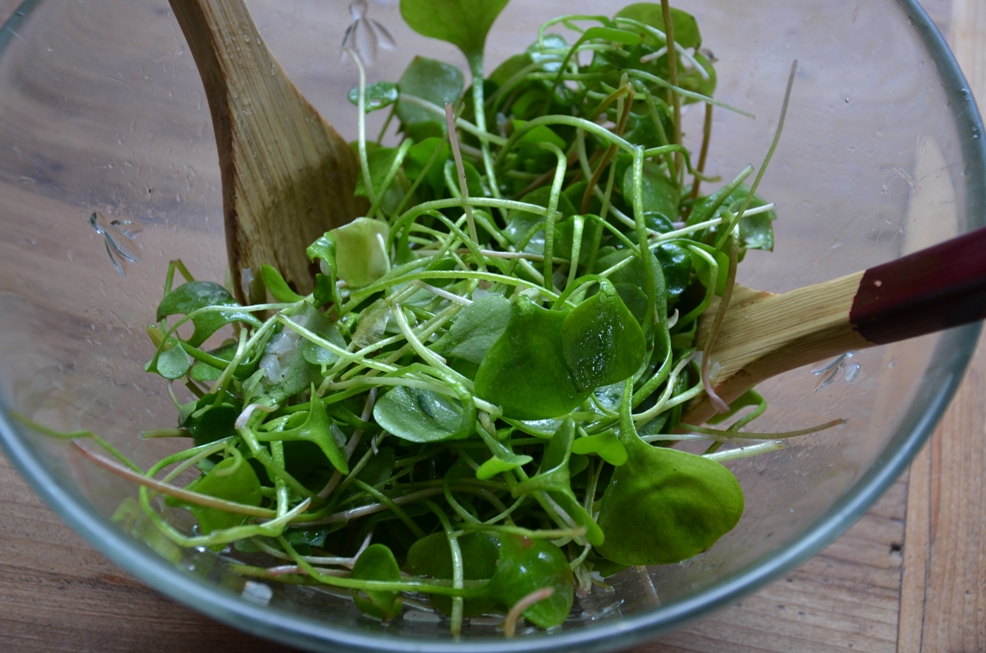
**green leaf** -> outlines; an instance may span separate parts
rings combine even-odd
[[[400,581],[401,575],[399,566],[389,548],[382,544],[372,544],[364,550],[353,566],[351,577],[357,580],[386,581]],[[399,614],[402,603],[399,591],[363,590],[352,590],[354,601],[359,609],[365,614],[387,622]]]
[[[527,146],[532,147],[538,147],[542,143],[554,145],[563,150],[567,147],[567,143],[552,130],[552,129],[545,125],[538,125],[525,132],[516,142],[519,147]],[[515,131],[525,126],[528,121],[514,118],[512,122]]]
[[[350,288],[360,288],[377,280],[389,271],[390,263],[385,244],[388,236],[389,227],[384,222],[366,218],[358,218],[349,223],[332,230],[336,245],[336,261],[338,277],[347,282]]]
[[[501,473],[512,470],[527,464],[533,461],[533,457],[526,455],[518,455],[514,454],[506,459],[494,456],[482,463],[476,471],[476,478],[483,480],[488,480]]]
[[[234,425],[242,410],[240,406],[226,401],[217,402],[217,397],[214,393],[203,397],[191,405],[191,411],[180,421],[180,426],[188,431],[193,438],[197,446],[207,444],[226,437],[237,434]],[[231,399],[231,395],[226,396]]]
[[[555,590],[551,596],[532,605],[523,611],[523,617],[541,628],[550,628],[562,624],[571,612],[574,599],[574,577],[566,557],[559,548],[547,541],[502,533],[499,537],[500,543],[500,556],[496,572],[488,586],[488,592],[507,610],[523,598],[535,591],[549,587]]]
[[[335,275],[336,265],[336,246],[335,237],[332,232],[327,232],[305,249],[310,262],[323,261],[329,268],[331,274]]]
[[[364,94],[365,108],[366,113],[378,110],[386,107],[398,101],[399,91],[396,83],[385,81],[379,81],[366,86]],[[358,106],[359,87],[352,88],[348,95],[349,102]]]
[[[264,365],[262,382],[265,394],[276,404],[309,388],[311,384],[321,381],[320,368],[307,361],[304,356],[305,344],[300,335],[285,326],[282,332],[272,337],[264,349],[264,358],[260,360]],[[270,357],[276,358],[277,365],[266,366]]]
[[[396,386],[384,394],[374,405],[373,414],[375,421],[388,432],[404,440],[419,443],[431,443],[466,438],[474,427],[475,409],[471,402],[465,408],[457,399],[440,395],[430,390],[405,386]]]
[[[571,259],[573,251],[575,228],[575,222],[579,219],[583,221],[583,228],[580,247],[579,262],[586,263],[591,253],[591,245],[595,240],[597,232],[603,227],[595,220],[573,215],[562,220],[556,221],[554,247],[556,256]]]
[[[344,474],[348,474],[349,468],[345,453],[337,442],[330,428],[332,423],[326,411],[322,399],[315,393],[313,388],[309,411],[304,422],[299,426],[281,431],[266,432],[262,431],[256,431],[257,438],[262,441],[275,441],[279,440],[285,442],[300,441],[315,443],[335,469]]]
[[[538,306],[525,296],[521,295],[513,302],[511,316],[507,328],[490,350],[476,372],[475,389],[477,396],[501,407],[505,417],[520,419],[540,419],[554,417],[567,413],[580,405],[590,393],[577,387],[566,364],[562,346],[562,326],[570,311],[547,310]]]
[[[393,447],[381,447],[376,454],[372,456],[362,470],[357,475],[357,479],[369,485],[374,486],[381,484],[391,478],[393,471],[396,458],[396,453]],[[355,455],[360,455],[358,449]]]
[[[616,468],[601,501],[598,523],[606,535],[604,543],[595,549],[602,555],[615,563],[630,565],[669,564],[692,557],[706,550],[736,525],[744,509],[743,494],[738,482],[731,472],[719,463],[700,456],[673,449],[647,445],[634,435],[632,439],[624,442],[628,449],[628,462]]]
[[[502,418],[509,424],[524,433],[543,439],[551,440],[562,424],[564,420],[554,419],[518,420],[507,418]]]
[[[441,108],[447,103],[455,103],[463,92],[464,80],[462,73],[457,67],[437,60],[421,57],[414,57],[398,83],[402,94],[421,98]],[[396,113],[401,122],[404,133],[418,142],[430,137],[440,137],[446,132],[445,119],[418,105],[399,100],[396,106]],[[442,5],[435,5],[436,9],[440,10]]]
[[[547,445],[536,475],[511,487],[512,496],[517,497],[534,492],[544,492],[574,520],[576,524],[585,528],[587,541],[595,546],[602,545],[604,538],[603,532],[576,498],[571,487],[569,464],[575,430],[574,420],[566,419]]]
[[[506,227],[503,232],[504,236],[514,245],[524,244],[523,251],[543,255],[545,234],[544,228],[546,217],[541,215],[517,209],[511,209],[508,213]],[[546,185],[525,195],[520,201],[547,208],[550,200],[551,188]],[[558,235],[560,223],[566,218],[575,214],[576,210],[566,195],[561,194],[556,207],[556,241]]]
[[[513,55],[502,63],[491,73],[487,76],[487,82],[492,82],[497,87],[501,87],[511,79],[516,74],[533,62],[531,55],[525,52]]]
[[[674,304],[691,283],[692,275],[692,257],[685,249],[674,243],[661,243],[653,251],[662,268],[665,280],[665,288],[669,306],[673,307]]]
[[[404,161],[404,169],[410,179],[416,180],[421,174],[427,174],[423,183],[438,191],[445,189],[444,168],[447,161],[451,160],[451,150],[448,142],[439,137],[430,137],[416,143],[409,148]],[[425,173],[425,167],[439,148],[441,148],[432,165]]]
[[[275,300],[286,303],[302,301],[305,298],[293,291],[281,275],[279,271],[267,264],[262,264],[261,271],[261,275],[268,290]]]
[[[217,380],[222,373],[222,370],[207,363],[200,361],[195,361],[192,366],[189,372],[189,376],[192,380],[202,382]],[[237,349],[237,342],[234,340],[227,340],[222,346],[208,352],[211,355],[228,362],[232,360]]]
[[[451,580],[453,576],[453,565],[448,538],[444,532],[439,531],[415,542],[408,550],[406,568],[411,575],[438,579]],[[468,580],[483,580],[492,578],[496,572],[499,553],[496,543],[486,534],[473,532],[457,537],[463,563],[463,579]],[[493,609],[495,604],[491,598],[482,597],[466,599],[463,603],[463,616],[468,617],[478,616]],[[451,614],[452,598],[443,596],[432,596],[431,601],[435,608],[447,615]]]
[[[707,74],[708,78],[703,77],[697,68],[689,69],[679,76],[679,86],[687,90],[709,97],[714,95],[717,84],[717,74],[714,65],[709,59],[699,52],[695,52],[694,57]],[[699,99],[686,97],[682,100],[687,104],[699,102]]]
[[[579,41],[584,41],[594,39],[609,41],[632,46],[638,45],[643,42],[641,35],[634,32],[621,29],[601,26],[595,26],[586,30]]]
[[[398,153],[398,148],[382,147],[376,147],[367,154],[371,183],[376,193],[379,193],[387,175],[396,160]],[[354,195],[362,197],[369,197],[362,175],[358,176]]]
[[[186,283],[168,293],[158,306],[156,319],[160,321],[169,316],[176,315],[187,315],[196,310],[211,306],[232,307],[227,311],[211,311],[193,317],[194,331],[192,335],[187,341],[191,346],[197,347],[222,326],[234,322],[242,322],[259,328],[262,323],[250,313],[235,309],[241,307],[225,288],[213,282],[195,281]]]
[[[487,35],[493,23],[509,0],[445,0],[439,3],[432,0],[401,0],[400,6],[402,16],[410,28],[424,36],[449,42],[457,46],[470,61],[482,56]]]
[[[670,10],[675,42],[686,48],[698,48],[701,44],[701,37],[697,22],[693,16],[682,10],[672,7]],[[620,17],[633,19],[664,32],[665,27],[661,3],[642,2],[629,5],[617,12],[616,17]],[[653,47],[664,45],[649,34],[644,34],[644,42]]]
[[[314,263],[318,260],[320,269],[324,271],[316,274],[316,282],[313,297],[317,306],[329,303],[340,304],[336,284],[337,273],[335,236],[327,231],[323,236],[319,237],[306,251],[310,261]]]
[[[190,366],[189,356],[180,345],[178,342],[173,340],[174,345],[167,349],[162,350],[148,365],[147,371],[155,371],[163,377],[171,380],[180,378],[189,370]]]
[[[696,255],[692,256],[694,268],[701,283],[707,287],[715,283],[715,293],[720,296],[724,291],[727,279],[729,263],[729,256],[724,252],[706,247],[705,250],[715,258],[717,265],[717,272],[715,280],[712,277],[712,268],[704,257]]]
[[[636,373],[644,361],[646,346],[644,334],[636,319],[627,308],[611,282],[605,279],[600,286],[600,291],[577,306],[564,321],[562,332],[562,344],[565,361],[579,390],[589,390],[618,382]]]
[[[481,363],[493,345],[506,329],[510,319],[512,309],[510,301],[501,295],[493,293],[477,299],[459,313],[442,342],[441,352],[446,356],[460,358],[476,363]]]
[[[739,220],[740,240],[740,246],[744,249],[758,249],[772,252],[774,243],[772,223],[777,217],[773,209],[765,212],[753,215],[745,215]],[[731,201],[729,208],[734,213],[738,213],[745,199],[749,193],[749,188],[744,185],[738,188],[727,201]],[[768,204],[765,200],[755,193],[747,207],[747,211]]]
[[[667,178],[656,164],[652,162],[645,162],[643,171],[641,188],[642,192],[642,203],[645,219],[654,216],[658,216],[669,222],[674,222],[678,216],[678,209],[680,198],[678,191],[672,182]],[[627,203],[632,206],[636,195],[636,188],[634,184],[634,172],[633,167],[628,167],[624,175],[621,188]]]
[[[600,434],[579,438],[574,441],[572,447],[572,452],[578,454],[595,454],[608,463],[618,467],[626,463],[628,455],[625,448],[616,434],[613,430],[607,430]]]
[[[481,175],[473,164],[468,161],[463,161],[463,171],[465,175],[467,183],[467,191],[471,197],[485,197],[489,195],[483,183]],[[453,187],[456,195],[460,194],[460,189],[458,181],[458,175],[454,161],[451,159],[446,159],[444,164],[446,173],[445,178],[450,177],[455,180]],[[447,180],[445,185],[448,186]]]
[[[259,506],[262,499],[260,483],[253,469],[242,456],[233,456],[218,463],[209,473],[202,477],[190,488],[196,492],[217,498],[253,506]],[[184,504],[195,517],[203,534],[207,535],[219,530],[237,526],[249,519],[248,515],[227,512],[219,509],[192,504]]]

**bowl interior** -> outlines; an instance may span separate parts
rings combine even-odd
[[[15,25],[0,34],[0,393],[3,441],[14,461],[63,517],[122,566],[175,597],[238,626],[313,649],[408,650],[424,642],[461,651],[443,623],[413,607],[387,627],[360,616],[346,596],[295,586],[260,587],[230,573],[225,560],[209,552],[177,549],[139,519],[109,520],[135,488],[87,464],[67,444],[26,431],[10,418],[14,411],[58,430],[92,429],[144,467],[175,449],[174,442],[139,440],[139,430],[173,426],[177,417],[163,381],[142,371],[154,350],[143,329],[152,319],[169,261],[180,257],[199,279],[222,281],[226,269],[220,177],[209,111],[197,70],[166,1],[107,0],[81,3],[27,2]],[[751,252],[740,269],[739,282],[776,293],[861,270],[984,224],[982,131],[975,105],[939,36],[914,2],[865,0],[857,2],[757,0],[742,7],[726,0],[683,0],[676,4],[698,17],[704,44],[718,58],[718,98],[757,116],[755,120],[717,108],[708,170],[729,180],[748,162],[759,166],[774,134],[791,61],[800,66],[782,139],[759,191],[778,206],[775,252]],[[463,637],[479,650],[568,648],[577,640],[584,651],[624,646],[738,597],[819,549],[858,516],[899,473],[932,428],[961,377],[979,327],[967,327],[896,345],[878,347],[794,371],[760,386],[771,406],[755,430],[784,431],[846,417],[840,428],[798,439],[783,451],[730,463],[748,499],[741,525],[707,552],[682,564],[621,573],[612,592],[593,591],[562,627],[510,642],[481,620],[471,623]],[[356,112],[345,93],[357,83],[356,68],[338,56],[350,18],[346,2],[258,0],[248,3],[258,26],[287,73],[322,114],[348,139],[356,133]],[[623,3],[580,0],[513,1],[498,19],[487,45],[487,70],[530,44],[541,21],[563,13],[613,14]],[[387,27],[398,48],[379,52],[369,80],[396,80],[413,54],[424,54],[467,67],[453,46],[422,38],[403,25],[396,0],[371,1],[369,15]],[[701,112],[694,107],[685,116],[686,136],[694,147],[701,132]],[[380,128],[383,116],[371,114],[369,134]]]

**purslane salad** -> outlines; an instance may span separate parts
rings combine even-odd
[[[156,350],[146,369],[188,390],[192,400],[178,400],[178,427],[145,432],[145,437],[186,437],[193,446],[142,471],[102,442],[120,463],[88,450],[88,457],[140,483],[139,506],[165,537],[182,547],[206,547],[229,554],[267,554],[269,565],[235,563],[243,576],[347,589],[361,612],[386,621],[398,616],[405,598],[445,614],[454,634],[470,616],[502,614],[509,635],[520,617],[547,629],[567,619],[576,593],[585,593],[628,566],[675,563],[703,552],[736,525],[745,508],[741,485],[721,461],[779,448],[779,439],[737,448],[752,437],[739,431],[767,406],[752,390],[728,407],[711,392],[714,369],[694,346],[698,320],[731,285],[746,250],[773,248],[773,206],[757,195],[750,165],[710,194],[702,194],[714,106],[734,110],[712,98],[717,76],[693,16],[660,3],[633,3],[612,16],[563,16],[543,24],[531,46],[484,75],[483,50],[488,30],[508,0],[401,0],[401,13],[414,31],[458,45],[469,63],[472,86],[456,65],[415,57],[398,81],[367,83],[359,51],[346,50],[360,70],[360,85],[349,94],[360,115],[356,150],[362,171],[356,193],[366,198],[367,214],[313,242],[306,254],[319,269],[313,294],[301,297],[269,266],[262,271],[271,303],[241,307],[224,285],[196,280],[180,261],[172,263],[150,335]],[[730,426],[683,425],[680,420],[686,402],[710,392]],[[366,138],[365,114],[385,110],[402,138],[394,147]],[[699,156],[682,146],[681,109],[706,112]],[[695,454],[673,447],[680,441],[705,442]]]

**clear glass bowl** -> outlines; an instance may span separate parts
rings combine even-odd
[[[796,370],[761,386],[772,407],[755,426],[765,431],[798,428],[843,416],[846,426],[798,440],[785,450],[731,464],[747,495],[747,510],[738,528],[704,554],[681,564],[619,575],[614,594],[593,592],[560,628],[505,640],[490,626],[472,622],[460,640],[452,640],[444,623],[407,613],[386,627],[362,617],[345,598],[309,588],[274,586],[272,596],[227,571],[227,562],[212,553],[162,546],[140,522],[114,524],[109,517],[136,488],[82,461],[69,445],[28,432],[10,417],[13,410],[59,430],[93,429],[143,466],[172,451],[175,443],[138,440],[138,430],[171,426],[177,418],[163,382],[141,369],[153,350],[142,329],[152,318],[169,260],[181,257],[200,279],[223,280],[225,265],[219,169],[208,108],[197,70],[165,0],[26,1],[0,33],[0,435],[7,454],[50,505],[97,548],[146,583],[220,620],[266,637],[314,650],[406,651],[609,650],[625,647],[728,604],[806,559],[850,525],[900,473],[932,430],[961,378],[979,328],[977,324],[913,341],[859,352],[819,375],[825,363]],[[863,269],[982,225],[986,216],[982,127],[973,99],[944,41],[914,0],[753,0],[682,0],[680,6],[698,16],[706,46],[718,57],[719,98],[757,115],[756,120],[717,110],[709,169],[728,178],[749,162],[759,165],[772,137],[792,59],[801,61],[784,135],[760,191],[778,205],[774,253],[752,252],[741,268],[741,283],[778,292]],[[351,20],[346,1],[257,0],[250,3],[256,22],[292,80],[342,134],[355,135],[355,111],[344,95],[358,80],[352,63],[339,61],[341,41]],[[561,13],[614,13],[623,3],[581,0],[512,1],[488,38],[487,69],[532,41],[539,22]],[[413,53],[465,64],[453,47],[422,38],[402,25],[396,0],[370,0],[370,15],[391,30],[398,50],[379,52],[370,80],[397,79]],[[691,137],[700,133],[700,112],[690,111],[684,128]],[[106,233],[133,259],[109,254]]]

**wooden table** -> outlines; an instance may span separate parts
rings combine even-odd
[[[861,520],[828,548],[785,578],[696,625],[635,649],[633,653],[712,652],[748,653],[769,651],[809,653],[837,651],[959,653],[986,652],[986,373],[986,347],[981,341],[966,379],[941,425],[909,470]],[[54,515],[33,493],[5,459],[0,461],[0,651],[20,652],[205,651],[225,650],[278,652],[290,650],[222,626],[140,584],[86,544]],[[986,3],[981,0],[926,0],[925,6],[949,40],[976,96],[986,101]],[[0,21],[12,12],[18,0],[0,0]]]

